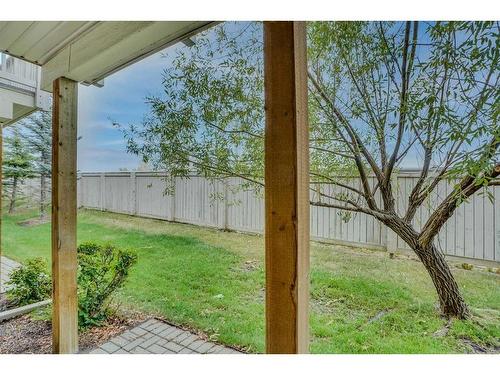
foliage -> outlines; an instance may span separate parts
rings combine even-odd
[[[24,137],[31,153],[34,157],[34,166],[33,171],[40,179],[40,199],[39,197],[40,217],[42,218],[46,216],[47,212],[48,196],[48,180],[51,175],[52,147],[52,121],[51,112],[43,111],[39,111],[25,120],[19,125],[25,129]]]
[[[322,148],[329,149],[335,144],[351,157],[359,155],[357,170],[363,168],[376,175],[382,186],[397,166],[413,163],[422,170],[422,181],[417,184],[409,211],[413,211],[413,204],[420,205],[441,179],[461,178],[468,174],[474,177],[472,184],[487,185],[491,180],[487,174],[499,162],[497,149],[500,135],[498,127],[498,103],[500,96],[498,85],[499,43],[497,22],[439,22],[435,23],[351,22],[310,23],[309,32],[309,78],[313,85],[310,108],[312,115],[320,119],[321,127],[332,131],[330,140],[320,142]],[[359,149],[353,148],[353,136],[360,142]],[[358,195],[351,191],[351,199],[357,201]],[[357,208],[347,202],[347,209]],[[317,131],[313,121],[312,132]]]
[[[26,130],[24,137],[32,153],[36,157],[34,161],[34,170],[40,175],[50,176],[51,172],[52,139],[52,117],[51,112],[45,111],[39,111],[28,118],[19,125]]]
[[[18,128],[14,127],[10,134],[6,134],[5,139],[5,149],[3,161],[3,168],[4,178],[9,179],[18,178],[20,181],[33,176],[33,163],[34,159],[30,152],[28,145],[25,139]]]
[[[359,174],[352,152],[352,142],[343,122],[347,122],[367,150],[361,161],[366,166],[369,157],[383,167],[390,162],[391,151],[397,151],[392,168],[430,152],[429,167],[434,169],[446,167],[448,179],[456,173],[485,171],[492,166],[499,155],[481,156],[487,143],[497,134],[498,100],[498,36],[496,23],[444,22],[407,25],[393,22],[309,22],[308,27],[308,45],[310,89],[311,164],[312,178],[324,181],[344,173]],[[145,98],[151,109],[143,122],[126,127],[119,124],[128,142],[128,150],[141,156],[156,168],[177,175],[187,175],[194,169],[200,174],[222,176],[236,174],[262,182],[263,170],[263,134],[264,116],[262,30],[261,23],[223,23],[199,35],[194,46],[175,50],[163,74],[164,94]],[[405,52],[407,62],[404,107],[402,101],[401,61]],[[341,203],[358,197],[348,190],[349,197],[339,197]],[[488,179],[475,172],[479,184],[488,184]],[[339,117],[332,112],[331,103],[338,111]],[[346,209],[353,209],[352,205],[346,204]]]
[[[396,232],[416,253],[435,282],[444,313],[461,317],[469,315],[457,285],[439,250],[433,245],[435,236],[460,204],[489,184],[500,184],[500,130],[498,120],[500,96],[498,70],[500,54],[499,22],[309,22],[308,27],[308,62],[311,181],[336,185],[333,193],[316,185],[311,204],[340,210],[345,221],[351,218],[349,212],[360,212],[373,216]],[[163,73],[164,94],[146,98],[150,111],[142,123],[121,128],[128,143],[128,150],[173,175],[187,176],[193,171],[211,177],[239,176],[259,186],[263,185],[263,140],[264,118],[262,33],[261,23],[225,23],[217,26],[199,36],[191,49],[175,50],[171,64]],[[393,188],[394,172],[402,166],[418,167],[421,175],[411,192],[405,212],[397,210]],[[417,230],[413,224],[418,208],[430,199],[439,183],[448,179],[457,182],[453,190],[441,198],[426,222]],[[360,178],[361,183],[353,186],[352,177]]]
[[[5,192],[10,201],[9,213],[13,213],[15,209],[15,205],[19,194],[19,185],[25,180],[34,176],[33,169],[33,157],[25,140],[18,127],[14,127],[10,133],[5,138],[5,151],[3,161],[3,176],[5,184]]]
[[[42,258],[38,257],[29,259],[28,259],[25,264],[13,270],[10,274],[10,279],[6,284],[12,287],[7,292],[8,298],[17,305],[24,305],[44,300],[51,297],[51,279],[47,271],[46,261]]]
[[[262,32],[260,23],[245,23],[241,26],[237,24],[226,24],[196,36],[196,44],[189,49],[178,49],[171,63],[164,71],[162,79],[165,96],[150,96],[146,98],[150,111],[142,124],[134,124],[128,128],[115,124],[122,129],[128,143],[128,150],[139,155],[156,169],[166,171],[171,175],[186,176],[193,172],[209,177],[238,175],[259,185],[263,178],[263,129],[264,123],[263,94]]]
[[[78,287],[78,319],[80,329],[102,324],[113,312],[109,307],[113,296],[126,280],[130,269],[137,262],[137,255],[129,250],[122,250],[110,245],[99,245],[92,242],[85,242],[77,248],[78,260],[78,273],[77,277]],[[50,297],[52,288],[51,279],[47,271],[45,258],[28,258],[22,266],[12,272],[8,284],[12,286],[8,293],[8,298],[15,303],[21,305],[37,302]],[[42,315],[50,319],[50,314]]]
[[[112,296],[124,283],[133,264],[137,261],[137,257],[134,252],[127,250],[122,250],[110,245],[101,245],[91,242],[87,242],[80,245],[77,249],[79,270],[78,273],[78,303],[79,307],[78,311],[79,327],[84,328],[91,326],[102,324],[110,315],[111,311],[109,307]]]
[[[163,317],[170,321],[210,335],[216,332],[221,343],[249,348],[253,352],[265,351],[264,271],[265,257],[263,237],[233,232],[222,232],[207,228],[90,210],[80,210],[78,220],[78,241],[93,241],[97,234],[118,247],[137,248],[138,260],[130,272],[125,284],[116,294],[115,301],[123,308]],[[425,270],[412,259],[403,256],[393,261],[383,252],[323,244],[312,241],[311,246],[311,286],[310,319],[311,353],[465,353],[464,342],[469,339],[477,345],[484,346],[489,343],[498,347],[500,308],[499,275],[477,270],[467,271],[454,267],[453,272],[476,316],[480,311],[485,317],[479,324],[472,320],[464,321],[452,320],[450,329],[445,336],[433,335],[449,324],[436,313],[436,298],[432,283]],[[16,223],[32,216],[33,212],[5,216],[3,239],[5,255],[20,261],[36,254],[50,260],[50,224],[21,228]]]
[[[462,263],[461,266],[464,270],[471,270],[473,269],[473,265],[468,263]]]

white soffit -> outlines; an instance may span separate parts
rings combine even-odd
[[[52,92],[52,81],[59,77],[64,77],[88,84],[93,84],[124,67],[149,55],[208,28],[213,22],[203,21],[74,21],[69,22],[59,21],[0,21],[0,50],[14,56],[42,66],[42,89]]]

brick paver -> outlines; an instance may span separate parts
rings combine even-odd
[[[126,331],[91,351],[90,354],[242,354],[233,349],[211,342],[205,340],[195,334],[155,319],[150,319],[135,327]]]

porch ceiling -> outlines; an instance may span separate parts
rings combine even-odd
[[[67,21],[0,21],[0,50],[14,56],[42,66],[42,89],[52,92],[52,81],[59,77],[65,77],[78,82],[93,84],[128,65],[207,28],[213,23],[206,21]]]

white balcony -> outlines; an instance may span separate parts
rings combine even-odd
[[[50,106],[50,94],[40,89],[41,68],[34,64],[0,53],[0,125],[7,126],[23,118],[38,109],[48,110]]]

